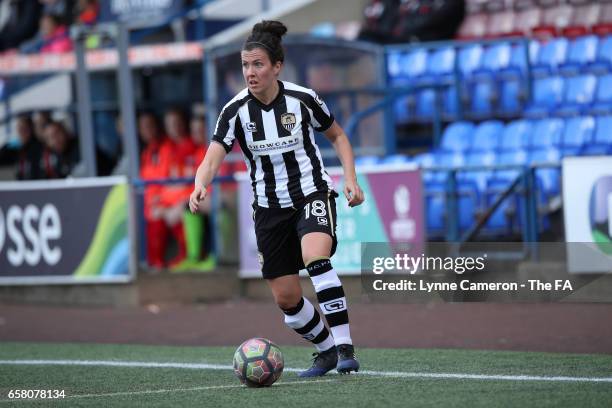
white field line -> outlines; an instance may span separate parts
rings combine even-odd
[[[396,371],[381,371],[363,370],[358,373],[362,375],[396,378],[446,379],[496,380],[509,381],[537,381],[560,382],[581,382],[604,383],[612,383],[612,377],[580,377],[558,376],[512,375],[500,375],[457,373],[400,372]],[[232,370],[232,366],[215,364],[199,363],[153,362],[98,360],[0,360],[0,365],[40,365],[81,366],[114,367],[145,368],[164,368],[206,370]],[[285,367],[284,372],[299,372],[303,369]]]
[[[93,398],[124,396],[171,393],[176,392],[183,392],[209,390],[226,389],[241,388],[245,388],[245,386],[241,384],[236,384],[234,385],[227,385],[207,386],[187,388],[167,389],[153,390],[131,391],[111,393],[89,394],[85,394],[69,395],[64,398],[53,399],[53,401],[58,400],[72,399]],[[300,384],[327,383],[337,381],[333,379],[321,379],[319,380],[309,380],[280,382],[275,383],[274,387],[281,386],[286,386]],[[8,402],[29,401],[34,401],[34,399],[2,399],[0,403]]]

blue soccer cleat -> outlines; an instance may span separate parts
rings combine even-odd
[[[319,377],[324,375],[332,369],[336,368],[338,360],[338,354],[335,346],[327,350],[322,352],[317,353],[313,353],[313,364],[309,369],[304,371],[299,374],[299,377],[303,378],[312,377]]]
[[[352,371],[358,372],[360,365],[354,353],[354,349],[353,345],[347,344],[342,344],[337,347],[338,356],[336,370],[341,374],[348,374]]]

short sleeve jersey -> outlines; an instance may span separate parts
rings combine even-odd
[[[291,207],[300,202],[306,196],[315,192],[324,192],[332,189],[332,181],[324,168],[322,158],[314,137],[314,130],[322,132],[333,126],[334,118],[326,105],[314,91],[286,81],[279,81],[279,94],[268,106],[257,99],[246,88],[225,105],[216,124],[213,141],[220,143],[228,153],[237,141],[244,155],[250,176],[257,205],[270,208],[284,208]]]

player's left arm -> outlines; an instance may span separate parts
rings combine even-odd
[[[323,132],[325,136],[332,144],[342,164],[344,175],[344,194],[350,207],[360,205],[365,199],[363,192],[357,182],[353,151],[347,136],[341,126],[335,121],[328,129]]]

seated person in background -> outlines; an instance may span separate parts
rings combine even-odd
[[[364,11],[364,22],[359,36],[360,40],[370,41],[382,44],[387,44],[444,40],[453,39],[465,15],[465,0],[411,0],[407,1],[395,0],[371,0]]]
[[[38,51],[42,53],[64,53],[72,51],[73,47],[67,26],[61,23],[60,17],[52,14],[43,14],[43,15],[40,21],[40,35],[41,45]]]
[[[143,145],[140,163],[140,176],[143,180],[152,179],[161,179],[169,177],[174,151],[172,144],[163,135],[156,116],[152,113],[147,112],[140,115],[138,119],[138,132]],[[146,224],[147,250],[147,262],[153,269],[159,269],[165,267],[165,256],[168,233],[166,224],[163,218],[164,210],[161,203],[163,186],[159,185],[150,185],[145,188],[144,197],[144,216]]]
[[[214,256],[210,256],[211,231],[209,214],[211,205],[209,197],[199,206],[199,213],[193,214],[189,211],[188,205],[188,201],[182,201],[183,207],[183,224],[185,233],[187,253],[185,261],[177,267],[177,270],[191,269],[210,270],[216,265]],[[192,152],[184,158],[184,171],[185,177],[194,177],[198,166],[205,154],[207,149],[207,140],[206,123],[203,116],[199,115],[195,115],[190,122],[191,139],[194,145]]]
[[[64,178],[70,175],[73,169],[79,163],[79,150],[77,140],[70,136],[64,125],[60,122],[52,121],[45,127],[44,134],[47,145],[43,155],[43,163],[46,177],[51,179],[56,178]]]
[[[175,178],[190,177],[194,175],[190,161],[196,149],[196,145],[190,136],[186,118],[184,112],[177,108],[171,108],[164,114],[164,122],[166,134],[173,148],[173,158],[170,170],[170,177]],[[162,200],[163,216],[167,226],[178,244],[178,254],[168,265],[174,267],[184,261],[187,255],[187,251],[183,219],[183,214],[186,208],[192,188],[191,183],[186,184],[173,184],[164,186]]]
[[[0,0],[0,53],[11,50],[17,49],[21,43],[30,39],[35,36],[38,30],[39,20],[41,13],[41,6],[37,0]]]
[[[41,167],[41,162],[43,147],[34,134],[34,126],[29,114],[21,114],[16,119],[16,128],[17,138],[11,140],[0,149],[0,165],[16,165],[16,180],[28,180],[41,179],[45,177]]]
[[[36,137],[34,131],[34,124],[29,114],[21,114],[17,120],[17,131],[21,144],[16,175],[17,180],[26,180],[43,179],[45,175],[41,166],[41,161],[43,150],[43,146]]]

